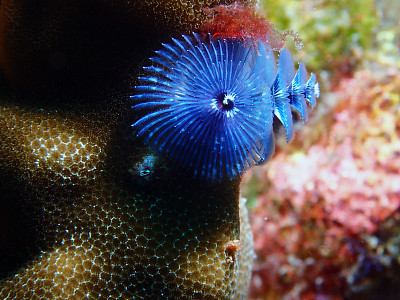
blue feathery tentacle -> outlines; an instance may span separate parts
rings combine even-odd
[[[316,99],[319,98],[320,91],[319,90],[319,84],[316,80],[316,77],[314,73],[311,73],[309,80],[306,82],[305,87],[305,92],[304,90],[305,97],[313,109],[315,107],[316,103]],[[303,65],[305,64],[299,63]],[[304,68],[305,70],[305,65]]]
[[[300,113],[301,118],[305,121],[307,120],[307,107],[306,102],[304,96],[304,85],[301,80],[302,80],[302,74],[304,70],[300,67],[298,71],[295,76],[295,69],[293,60],[291,55],[288,49],[284,48],[280,51],[279,66],[279,74],[282,74],[283,81],[287,89],[289,101],[290,105]]]
[[[272,98],[258,74],[252,71],[251,62],[256,54],[254,49],[234,40],[210,40],[203,41],[196,33],[193,38],[184,35],[182,40],[173,39],[171,44],[163,44],[164,48],[156,52],[157,56],[152,58],[154,65],[146,68],[146,76],[140,77],[141,85],[136,87],[137,94],[131,97],[136,103],[134,109],[145,109],[150,111],[133,124],[139,136],[143,136],[146,142],[159,152],[187,167],[193,169],[195,175],[212,179],[231,178],[239,175],[252,166],[267,161],[273,150],[272,125],[273,107]]]
[[[274,113],[284,126],[286,133],[287,142],[290,142],[294,136],[293,126],[292,107],[299,112],[303,121],[307,121],[307,101],[314,108],[316,100],[319,96],[319,87],[314,74],[312,72],[310,78],[307,82],[307,69],[303,63],[299,63],[299,68],[296,74],[292,57],[288,49],[284,48],[280,51],[279,62],[278,61],[279,68],[276,72],[276,65],[274,60],[269,58],[273,57],[272,50],[263,43],[258,44],[260,56],[265,57],[257,61],[263,60],[263,63],[259,63],[255,70],[262,72],[264,80],[270,88],[273,99],[274,107]]]

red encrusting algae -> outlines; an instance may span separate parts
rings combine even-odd
[[[202,32],[210,33],[213,38],[242,39],[248,42],[249,40],[253,42],[263,41],[270,45],[272,49],[277,50],[281,49],[283,46],[287,36],[292,36],[297,47],[297,48],[301,48],[302,42],[298,34],[292,31],[288,31],[280,32],[273,23],[263,16],[260,13],[256,6],[245,6],[239,2],[236,2],[230,5],[220,5],[212,8],[204,9],[204,11],[207,17],[201,29]]]

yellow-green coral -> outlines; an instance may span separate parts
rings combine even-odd
[[[311,69],[318,70],[334,70],[342,64],[345,60],[349,59],[353,61],[345,62],[354,66],[360,59],[361,53],[373,46],[374,26],[378,23],[378,18],[374,1],[370,0],[349,2],[345,0],[299,1],[295,1],[289,0],[285,1],[263,0],[262,3],[267,16],[275,23],[279,29],[284,30],[289,28],[301,33],[301,37],[305,45],[304,51],[308,53],[304,60]]]

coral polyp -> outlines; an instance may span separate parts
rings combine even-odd
[[[268,44],[261,42],[251,46],[241,40],[214,38],[210,35],[205,38],[201,35],[195,33],[193,37],[183,36],[182,40],[173,39],[172,44],[163,44],[164,48],[156,52],[157,56],[150,58],[154,65],[144,68],[146,75],[139,78],[142,84],[136,87],[137,93],[131,97],[135,102],[134,109],[146,110],[145,114],[133,124],[137,131],[152,148],[193,171],[194,175],[213,180],[238,176],[254,165],[259,165],[268,160],[274,149],[274,141],[272,125],[274,113],[285,126],[288,142],[292,139],[293,134],[292,107],[299,111],[303,119],[307,119],[306,100],[314,106],[318,88],[314,75],[306,82],[307,71],[302,63],[295,76],[293,61],[287,49],[281,51],[278,71],[273,53]]]
[[[155,65],[145,68],[148,75],[140,78],[143,84],[136,87],[138,93],[132,97],[136,101],[145,101],[134,106],[135,110],[139,108],[154,110],[137,121],[134,125],[138,130],[138,135],[143,135],[146,142],[152,145],[155,150],[166,154],[172,159],[194,170],[194,174],[213,179],[236,176],[253,166],[266,161],[271,154],[274,147],[272,134],[273,100],[260,75],[254,72],[251,63],[256,59],[257,51],[235,40],[202,40],[200,36],[195,34],[193,39],[184,35],[182,41],[174,39],[172,44],[164,44],[164,49],[157,52],[158,56],[151,58]]]

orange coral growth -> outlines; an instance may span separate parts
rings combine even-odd
[[[291,35],[294,39],[296,44],[301,44],[301,41],[297,34],[292,31],[281,32],[277,30],[274,24],[260,14],[255,6],[245,6],[238,2],[236,2],[230,5],[222,5],[212,8],[204,9],[207,17],[201,29],[204,32],[211,33],[213,38],[217,38],[240,39],[249,40],[254,42],[261,41],[267,42],[272,48],[277,50],[283,47],[287,35]]]

